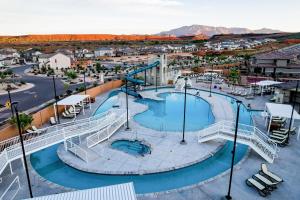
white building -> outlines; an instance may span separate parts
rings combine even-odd
[[[71,67],[72,59],[68,56],[64,54],[60,53],[55,53],[53,54],[44,54],[40,55],[38,59],[39,65],[39,67],[49,67],[55,70],[61,69],[65,69]]]
[[[115,52],[113,48],[105,47],[100,47],[102,48],[97,48],[94,52],[95,57],[106,56],[115,56]]]

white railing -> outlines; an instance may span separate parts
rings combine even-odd
[[[256,127],[243,124],[238,124],[238,130],[237,137],[239,142],[249,145],[255,150],[263,157],[271,163],[277,156],[278,149],[276,143],[272,143],[268,141],[268,136],[258,129]],[[221,121],[214,124],[200,131],[198,138],[199,142],[206,141],[214,138],[218,138],[228,139],[232,140],[234,138],[235,128],[235,123],[230,121]]]
[[[100,118],[95,118],[92,120],[88,120],[84,123],[76,124],[64,127],[63,126],[60,130],[56,130],[52,132],[48,132],[24,141],[24,146],[26,154],[27,155],[40,150],[61,142],[73,137],[87,134],[95,132],[100,130],[111,124],[118,116],[114,113],[109,114],[105,115]],[[22,157],[22,151],[20,143],[17,143],[13,145],[6,148],[0,155],[0,172],[2,172],[8,163],[12,161]],[[6,151],[7,157],[4,157]]]
[[[78,145],[74,143],[69,139],[70,140],[66,140],[66,146],[67,150],[71,152],[75,155],[83,160],[83,161],[88,162],[89,162],[88,152],[84,149]]]
[[[15,197],[18,193],[21,187],[20,185],[20,181],[18,176],[15,177],[15,178],[6,189],[0,197],[0,200],[9,199],[11,200],[15,198]],[[14,193],[13,194],[9,194],[7,193],[9,192],[14,184],[17,184],[17,188],[16,188]],[[7,194],[9,195],[6,197],[8,198],[4,198]]]
[[[127,118],[126,117],[126,113],[123,113],[120,117],[116,119],[113,123],[102,130],[101,130],[94,134],[89,136],[86,139],[88,149],[89,148],[90,148],[108,139],[124,124],[125,124]]]
[[[24,141],[29,140],[38,136],[46,134],[50,132],[58,131],[65,127],[76,126],[77,126],[81,124],[89,124],[94,121],[95,123],[100,118],[106,117],[112,114],[111,111],[110,111],[103,113],[87,118],[79,120],[73,121],[68,122],[52,126],[47,127],[47,128],[40,129],[37,131],[32,132],[34,133],[27,133],[22,135]],[[11,138],[0,142],[0,152],[4,150],[6,148],[19,143],[20,141],[19,135],[15,137]]]
[[[7,149],[6,151],[6,149],[0,153],[0,175],[5,168],[8,163]]]

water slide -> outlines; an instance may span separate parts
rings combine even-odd
[[[161,63],[158,61],[155,62],[149,65],[145,66],[133,71],[129,72],[126,76],[126,80],[135,84],[139,85],[144,84],[144,81],[142,80],[137,79],[133,77],[133,76],[137,74],[153,68],[158,66]],[[141,98],[141,95],[134,91],[128,87],[128,91],[127,92],[128,94],[136,97]],[[120,90],[126,93],[126,86],[123,86]]]

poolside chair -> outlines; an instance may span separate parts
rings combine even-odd
[[[295,133],[296,135],[296,129],[298,128],[294,127],[291,127],[290,132],[290,134],[294,135]],[[287,131],[288,133],[288,128],[280,128],[280,131]]]
[[[273,96],[270,100],[269,98],[269,101],[274,102],[275,102],[277,98],[275,97],[277,96]]]
[[[286,130],[287,129],[284,130],[280,129],[278,130],[274,130],[273,129],[272,134],[279,135],[287,135],[288,131],[288,129]]]
[[[284,180],[277,175],[272,172],[269,171],[266,164],[262,163],[261,166],[261,171],[260,169],[259,174],[264,175],[268,177],[274,182],[275,182],[275,181],[279,183],[279,182],[283,182]]]
[[[249,178],[246,180],[246,184],[250,187],[255,187],[253,188],[257,189],[258,192],[260,196],[265,197],[270,194],[270,192],[267,187],[266,187],[254,179],[253,178]]]
[[[27,129],[26,132],[31,134],[35,133],[33,130],[29,129]]]
[[[38,129],[34,126],[31,127],[34,132],[38,134],[42,133],[42,131]]]
[[[283,147],[287,145],[287,141],[286,143],[287,138],[275,138],[273,137],[271,138],[272,137],[268,138],[268,142],[275,143],[279,145],[281,147]]]
[[[50,124],[53,125],[57,124],[57,123],[54,117],[50,117]]]
[[[67,114],[64,112],[63,111],[62,116],[65,118],[74,118],[74,115]]]
[[[81,110],[82,109],[76,109],[75,107],[75,109],[72,107],[71,106],[68,110],[69,112],[79,114]]]
[[[268,188],[269,190],[273,190],[277,188],[277,184],[280,182],[276,181],[275,182],[272,178],[271,180],[260,174],[256,174],[252,176],[252,178],[258,181]]]
[[[287,139],[288,135],[286,134],[287,135],[279,134],[275,132],[276,133],[271,133],[273,134],[269,135],[270,138],[275,139],[284,140],[282,139]]]
[[[283,124],[286,122],[286,118],[283,118],[279,119],[272,119],[273,124],[274,123],[278,123]]]

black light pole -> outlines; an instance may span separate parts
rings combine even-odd
[[[156,67],[156,87],[155,91],[157,92],[158,78],[158,67]]]
[[[14,116],[14,112],[12,106],[12,101],[10,92],[10,88],[7,90],[9,99],[10,105],[12,115],[12,119]]]
[[[84,83],[84,88],[85,94],[86,96],[86,82],[85,75],[85,71],[84,69],[84,74],[82,75],[84,75],[83,79]]]
[[[144,72],[144,87],[146,87],[146,69]]]
[[[240,107],[242,103],[242,101],[238,100],[236,101],[237,105],[237,110],[236,121],[235,130],[234,141],[232,153],[232,158],[231,167],[230,176],[228,192],[226,196],[224,197],[228,200],[231,200],[232,198],[230,194],[231,194],[231,185],[232,181],[233,169],[235,157],[236,145],[237,135],[238,127],[239,117]]]
[[[29,190],[30,198],[33,198],[32,190],[31,185],[28,169],[28,167],[26,159],[24,144],[22,135],[20,122],[18,110],[17,106],[18,102],[13,102],[11,106],[13,106],[14,110],[15,110],[17,123],[19,135],[22,149],[23,159],[27,180]]]
[[[289,142],[290,132],[291,127],[293,119],[293,115],[295,107],[296,101],[296,96],[298,92],[299,82],[299,80],[297,80],[296,91],[293,98],[293,105],[290,119],[288,133],[287,139],[287,143]]]
[[[212,97],[212,92],[211,94],[212,90],[211,92],[212,88],[212,84],[213,80],[212,76],[213,70],[213,65],[212,65],[211,78],[210,76],[211,80],[210,87],[210,92],[209,97]]]
[[[186,96],[187,84],[187,80],[188,80],[186,76],[185,78],[185,85],[184,89],[185,87],[184,100],[184,109],[183,122],[183,126],[182,139],[180,143],[181,144],[186,144],[185,137],[185,126],[186,110]]]
[[[58,104],[58,97],[56,91],[56,87],[55,78],[53,74],[52,79],[53,77],[53,82],[54,94],[56,106],[55,104],[56,111],[57,121],[58,125],[60,123],[60,119],[59,116],[57,102]]]
[[[125,78],[126,86],[126,110],[127,114],[126,112],[127,116],[127,124],[126,122],[127,126],[125,130],[130,130],[129,125],[129,119],[128,104],[128,82],[127,78],[128,76],[128,72]]]

